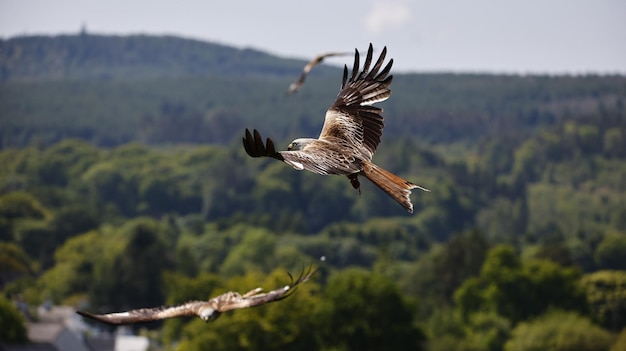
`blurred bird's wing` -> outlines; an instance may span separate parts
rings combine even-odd
[[[291,94],[295,92],[300,89],[306,78],[311,69],[323,61],[325,58],[335,56],[341,56],[348,55],[348,52],[329,52],[318,55],[305,65],[301,74],[298,80],[294,82],[290,85],[287,93]]]
[[[152,308],[145,308],[121,312],[105,314],[94,314],[83,311],[76,311],[79,315],[94,319],[105,323],[117,325],[140,323],[184,316],[192,316],[197,315],[200,308],[205,306],[209,303],[205,301],[190,301],[183,304],[172,306],[164,306]]]

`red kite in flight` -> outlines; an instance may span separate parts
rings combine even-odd
[[[390,86],[393,76],[388,74],[393,63],[393,58],[381,70],[386,54],[386,46],[382,51],[378,59],[370,71],[373,49],[370,43],[363,68],[359,74],[359,53],[356,49],[352,75],[348,78],[348,67],[344,66],[342,85],[335,101],[326,112],[324,124],[319,138],[297,138],[289,145],[287,151],[276,151],[272,140],[268,138],[265,143],[257,129],[252,133],[247,129],[243,142],[246,152],[252,157],[271,157],[287,163],[297,170],[305,169],[318,174],[327,175],[346,175],[355,189],[360,189],[359,175],[364,176],[378,186],[401,205],[409,212],[413,213],[413,206],[410,200],[411,189],[429,190],[402,178],[374,164],[372,158],[381,139],[384,125],[381,108],[371,106],[375,103],[387,100],[391,93]]]
[[[82,311],[76,311],[79,315],[91,318],[108,324],[121,325],[147,322],[184,316],[197,316],[206,322],[215,320],[224,312],[237,309],[259,306],[264,304],[281,300],[290,296],[298,285],[307,281],[315,272],[318,269],[310,267],[306,273],[303,271],[299,277],[294,281],[293,276],[288,273],[291,280],[290,284],[263,294],[261,288],[254,289],[242,295],[236,292],[231,291],[205,301],[191,301],[175,306],[165,306],[153,308],[145,308],[116,313],[102,314],[93,314]]]

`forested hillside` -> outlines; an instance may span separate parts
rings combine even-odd
[[[0,136],[0,147],[51,144],[68,137],[78,137],[100,146],[110,147],[133,141],[151,144],[176,143],[229,143],[245,127],[271,128],[275,139],[287,141],[297,136],[318,134],[323,120],[322,116],[337,94],[341,76],[341,69],[322,65],[313,70],[303,89],[293,96],[285,96],[288,84],[297,78],[306,61],[286,60],[251,50],[239,50],[220,45],[170,37],[105,37],[85,34],[77,36],[42,37],[18,37],[0,42],[0,70],[2,77],[0,88],[0,122],[3,126]],[[390,100],[382,104],[386,111],[385,139],[403,136],[429,143],[475,142],[500,137],[522,139],[540,128],[553,125],[565,119],[574,119],[602,112],[621,111],[626,93],[626,78],[622,76],[513,76],[442,74],[405,74],[395,76]],[[389,47],[389,56],[393,58],[393,49]],[[351,58],[346,58],[346,63],[351,65]]]
[[[203,299],[228,290],[246,291],[259,285],[269,290],[288,282],[287,270],[294,273],[314,261],[322,269],[284,302],[224,315],[210,325],[198,320],[179,320],[147,325],[155,342],[166,350],[234,350],[279,349],[308,350],[538,350],[618,350],[626,344],[626,80],[623,76],[510,76],[470,74],[395,74],[391,98],[383,104],[386,128],[374,162],[432,191],[412,193],[415,214],[407,214],[399,205],[364,179],[360,196],[345,178],[298,172],[278,161],[248,158],[240,143],[244,128],[257,128],[281,146],[296,137],[318,135],[325,110],[337,94],[342,72],[335,67],[317,67],[297,95],[285,96],[289,83],[297,78],[304,61],[286,60],[258,52],[171,37],[107,37],[83,34],[74,36],[13,38],[0,42],[0,268],[0,289],[8,299],[20,294],[34,306],[47,299],[100,312],[177,303],[192,299]]]

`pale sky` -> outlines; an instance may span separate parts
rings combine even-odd
[[[613,73],[626,74],[626,1],[622,0],[413,0],[318,0],[314,1],[280,0],[245,1],[240,0],[202,1],[140,0],[136,1],[118,0],[97,1],[77,0],[0,0],[0,37],[5,39],[19,35],[43,34],[48,35],[78,33],[83,24],[91,34],[167,34],[220,43],[237,47],[250,47],[283,57],[308,59],[324,51],[365,51],[370,41],[377,48],[387,45],[389,57],[394,57],[394,72],[443,72],[543,73],[558,74]],[[350,63],[351,57],[340,57],[327,60],[332,64]]]

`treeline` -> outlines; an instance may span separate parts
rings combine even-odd
[[[48,298],[57,303],[89,303],[84,308],[101,312],[201,299],[230,289],[242,291],[261,285],[268,290],[287,282],[286,270],[295,273],[304,265],[315,262],[323,267],[318,275],[284,303],[224,316],[209,328],[200,321],[172,321],[164,323],[157,338],[165,346],[178,344],[181,350],[266,348],[305,349],[380,349],[394,341],[399,349],[525,350],[560,342],[558,350],[569,350],[582,343],[587,350],[605,350],[618,341],[617,335],[626,325],[623,293],[626,288],[625,161],[622,146],[626,135],[623,113],[566,121],[520,143],[502,138],[480,144],[459,159],[452,148],[430,148],[408,139],[387,140],[376,157],[380,164],[432,190],[412,194],[416,214],[410,215],[380,191],[366,182],[359,196],[344,177],[324,177],[296,171],[277,161],[247,158],[241,146],[184,146],[153,148],[134,143],[103,150],[81,140],[66,140],[51,146],[0,151],[0,232],[3,270],[0,279],[6,297],[20,293],[34,305]],[[583,335],[574,345],[564,335]],[[527,344],[530,335],[540,335],[532,346]]]
[[[46,147],[67,138],[81,138],[101,147],[114,147],[134,141],[155,145],[181,142],[228,145],[245,126],[272,131],[272,137],[279,141],[287,141],[299,136],[319,134],[325,111],[336,96],[341,77],[340,68],[321,65],[312,71],[303,89],[293,96],[285,96],[288,85],[298,77],[305,61],[280,59],[261,52],[172,37],[75,35],[51,37],[17,37],[0,42],[0,70],[5,78],[0,84],[0,147],[23,147],[35,143]],[[522,141],[541,128],[586,116],[623,111],[626,95],[626,76],[513,76],[470,74],[395,74],[391,99],[384,103],[386,121],[385,138],[409,137],[431,144],[474,143],[500,137]],[[352,58],[346,58],[346,64],[351,65]]]

